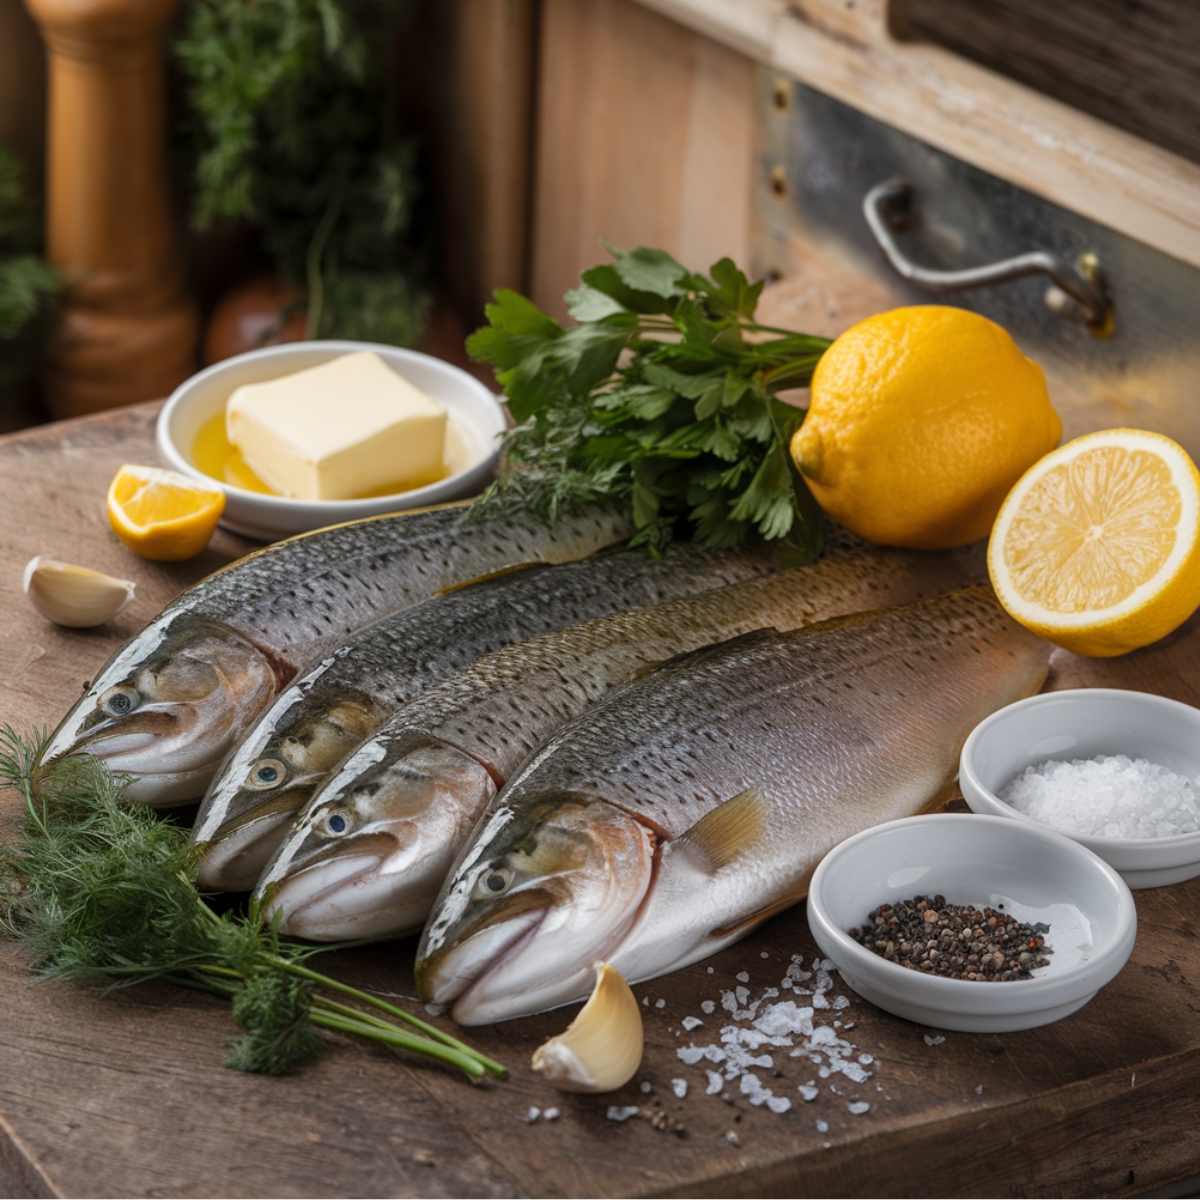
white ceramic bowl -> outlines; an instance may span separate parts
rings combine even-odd
[[[821,861],[811,881],[807,904],[810,927],[822,952],[833,961],[850,987],[881,1008],[912,1021],[942,1029],[975,1032],[1004,1032],[1050,1024],[1081,1008],[1122,969],[1134,946],[1137,918],[1132,894],[1116,871],[1078,844],[1041,826],[967,814],[938,814],[895,821],[865,831],[840,844]],[[1023,921],[1048,923],[1047,944],[1055,950],[1047,967],[1039,968],[1031,979],[997,982],[957,980],[928,975],[890,962],[855,942],[846,931],[861,924],[881,903],[939,894],[951,903],[1000,906]]]
[[[1200,709],[1158,695],[1115,689],[1077,689],[1041,694],[1002,708],[979,724],[965,742],[960,761],[960,786],[969,807],[977,813],[1004,817],[1041,828],[1049,827],[1000,800],[997,793],[1028,767],[1050,759],[1066,761],[1118,754],[1144,758],[1194,780],[1200,773]],[[1200,832],[1162,839],[1120,839],[1060,831],[1112,864],[1133,889],[1173,884],[1200,874]]]
[[[156,435],[159,452],[171,468],[209,484],[216,483],[227,495],[221,523],[236,532],[267,540],[357,519],[460,499],[478,493],[491,480],[505,423],[502,408],[491,391],[467,372],[426,354],[381,344],[328,340],[270,346],[219,362],[186,380],[172,395],[159,416]],[[390,367],[420,389],[446,405],[450,418],[474,453],[471,467],[430,485],[389,496],[343,501],[307,501],[261,494],[224,483],[201,472],[191,460],[192,448],[198,430],[222,408],[234,390],[244,384],[262,382],[314,366],[339,356],[363,350],[374,350]]]

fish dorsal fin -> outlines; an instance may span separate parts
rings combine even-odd
[[[779,632],[773,625],[749,631],[724,640],[700,646],[671,657],[646,664],[635,673],[633,679],[641,679],[653,671],[663,668],[671,668],[715,651],[717,647],[725,648],[737,643],[744,643],[747,648],[779,636]]]
[[[723,803],[700,819],[673,843],[673,853],[686,855],[699,869],[710,875],[731,864],[759,843],[767,828],[767,806],[761,795],[753,789],[747,789]]]

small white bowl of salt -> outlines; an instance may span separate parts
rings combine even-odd
[[[1157,695],[1113,689],[1078,689],[1041,694],[1002,708],[975,728],[962,750],[959,781],[966,802],[974,812],[1047,826],[1083,845],[1114,867],[1132,889],[1150,888],[1175,883],[1200,875],[1200,709]]]

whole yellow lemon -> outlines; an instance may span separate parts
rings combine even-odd
[[[978,314],[948,306],[913,306],[888,311],[859,322],[836,339],[821,358],[813,375],[809,413],[791,441],[792,456],[821,507],[850,531],[877,543],[920,549],[940,549],[967,544],[986,537],[1009,490],[1026,469],[1057,445],[1063,425],[1050,403],[1041,367],[1023,355],[1005,329]]]

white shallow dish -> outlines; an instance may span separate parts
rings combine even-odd
[[[291,343],[266,347],[216,363],[188,379],[171,395],[158,419],[156,435],[159,452],[171,468],[207,484],[215,484],[227,494],[221,524],[235,532],[268,540],[358,519],[461,499],[478,493],[492,478],[505,425],[503,410],[491,391],[467,372],[428,355],[387,345],[341,340]],[[306,501],[257,493],[211,478],[196,467],[190,457],[197,431],[222,408],[237,386],[278,378],[363,349],[374,351],[394,370],[421,390],[445,404],[451,420],[473,451],[473,466],[430,485],[389,496],[343,501]]]
[[[1137,921],[1133,895],[1115,870],[1076,843],[1041,826],[966,814],[940,814],[904,819],[869,829],[840,844],[823,859],[813,876],[808,897],[808,919],[817,944],[856,992],[885,1010],[918,1023],[949,1030],[973,1032],[1007,1032],[1050,1024],[1078,1010],[1119,973],[1133,950]],[[951,903],[1001,907],[1022,921],[1048,923],[1047,944],[1055,950],[1047,967],[1039,968],[1031,979],[997,982],[957,980],[928,975],[890,962],[852,940],[846,930],[860,926],[878,905],[938,893]]]
[[[1003,817],[1040,828],[1051,828],[1002,801],[997,794],[1028,767],[1051,759],[1062,761],[1120,754],[1143,758],[1194,780],[1200,773],[1200,709],[1158,695],[1115,689],[1079,689],[1041,694],[1002,708],[979,724],[966,741],[961,756],[959,781],[966,802],[974,812]],[[1106,838],[1060,830],[1064,835],[1085,846],[1116,868],[1131,888],[1149,888],[1175,883],[1200,875],[1200,832],[1159,839],[1128,839]]]

